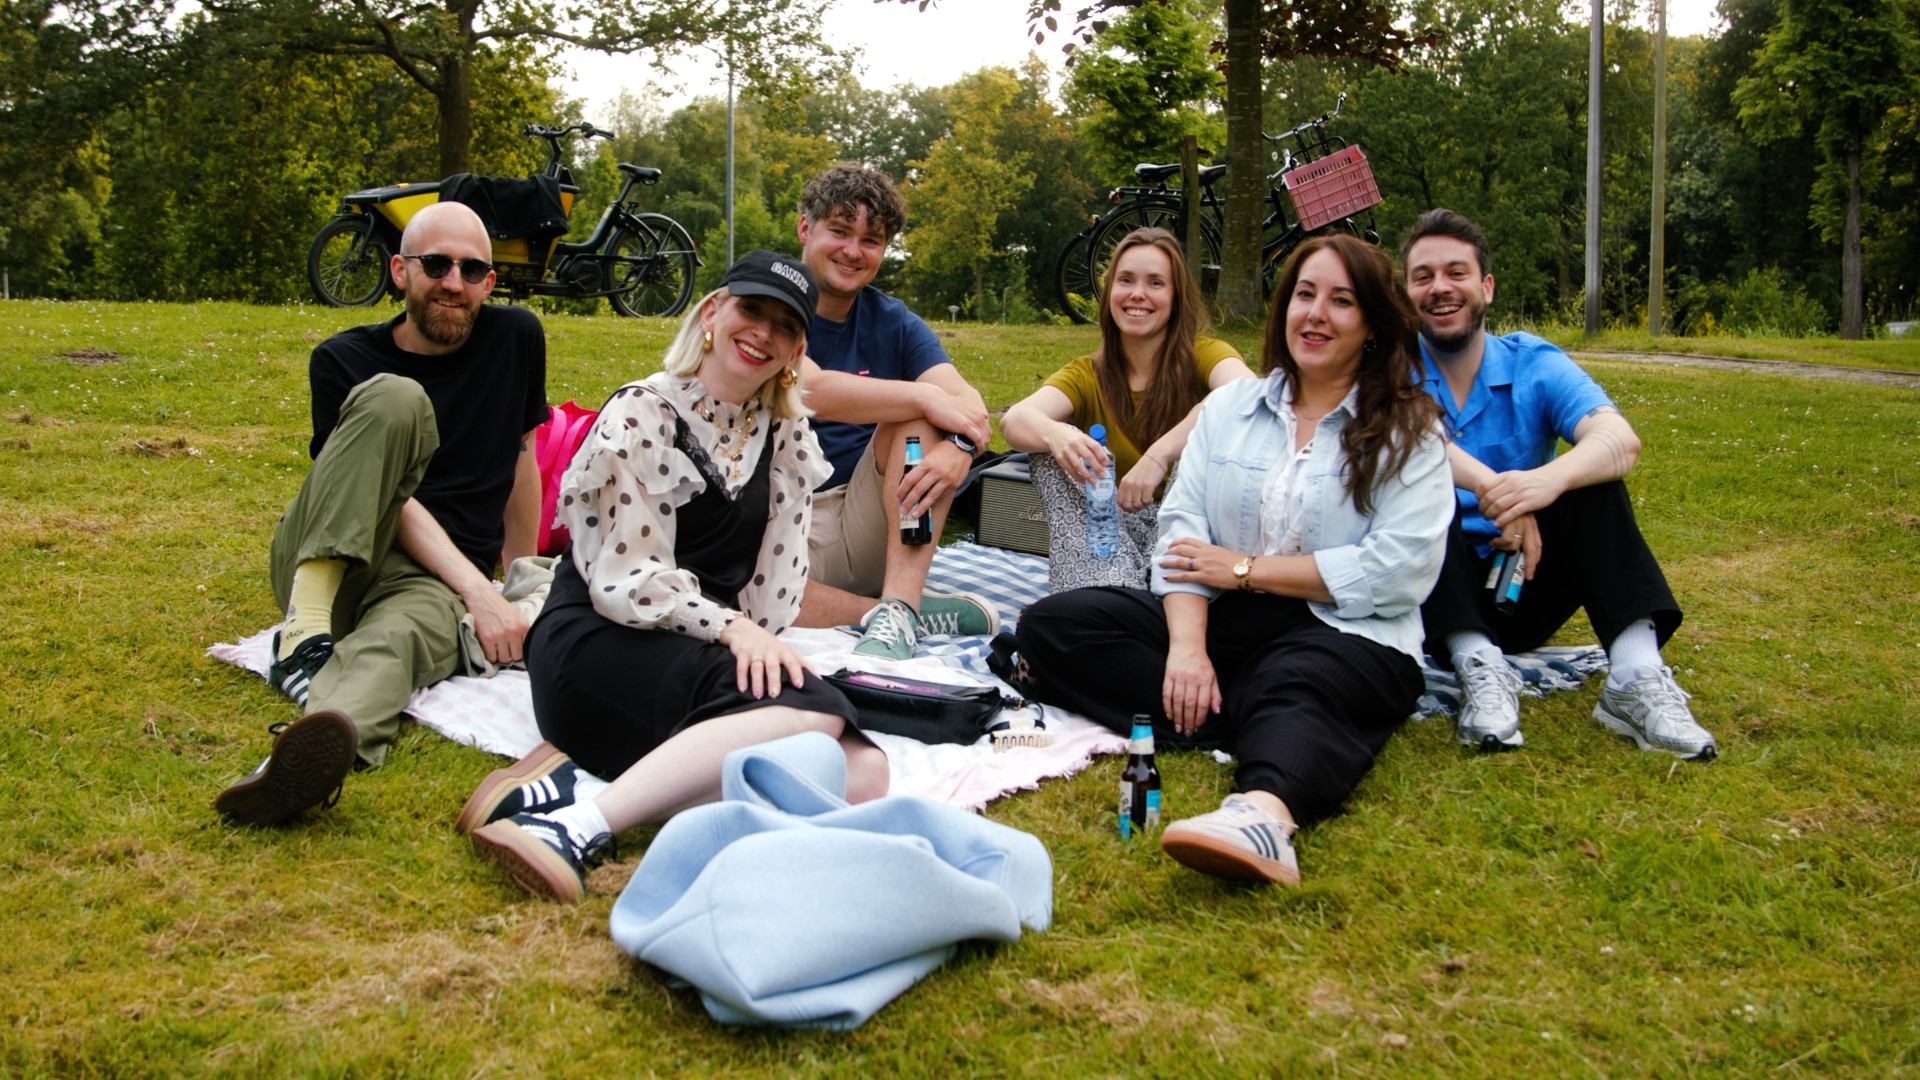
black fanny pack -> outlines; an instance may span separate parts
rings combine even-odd
[[[995,686],[952,685],[844,668],[824,678],[843,692],[858,711],[860,725],[866,729],[897,735],[928,743],[975,743],[995,725],[994,718],[1004,708],[1025,708],[1024,700],[1003,696]]]

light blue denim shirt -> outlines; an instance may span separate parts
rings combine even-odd
[[[1423,633],[1418,609],[1437,581],[1454,506],[1454,491],[1441,430],[1436,426],[1413,451],[1397,476],[1376,481],[1371,515],[1358,514],[1344,487],[1340,430],[1353,417],[1351,396],[1317,423],[1311,455],[1303,476],[1301,538],[1334,602],[1309,602],[1310,609],[1327,624],[1420,658]],[[1281,411],[1288,390],[1278,371],[1264,379],[1230,382],[1209,396],[1182,455],[1176,478],[1162,505],[1151,585],[1156,596],[1181,591],[1213,598],[1220,590],[1192,583],[1167,581],[1161,562],[1172,539],[1192,537],[1240,552],[1265,555],[1260,542],[1260,501],[1269,469],[1292,452]]]

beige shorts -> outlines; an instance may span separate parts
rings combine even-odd
[[[871,440],[845,485],[814,493],[809,540],[809,577],[859,596],[876,597],[884,584],[888,529],[898,527],[888,512],[884,474],[878,469]]]

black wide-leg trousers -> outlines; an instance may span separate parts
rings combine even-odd
[[[1524,652],[1545,644],[1577,610],[1584,608],[1601,644],[1608,647],[1631,622],[1650,617],[1662,646],[1682,622],[1682,613],[1655,558],[1638,527],[1624,482],[1614,481],[1569,491],[1536,515],[1543,551],[1535,576],[1526,582],[1512,613],[1496,612],[1487,582],[1493,559],[1478,556],[1473,540],[1462,531],[1460,512],[1456,509],[1440,579],[1422,609],[1427,655],[1438,665],[1450,667],[1449,635],[1477,629],[1509,653]]]
[[[1135,713],[1152,717],[1159,746],[1223,748],[1237,758],[1235,791],[1265,790],[1281,798],[1301,825],[1336,814],[1391,735],[1412,712],[1423,684],[1418,664],[1402,652],[1329,626],[1298,599],[1234,592],[1222,594],[1209,605],[1207,650],[1221,687],[1224,709],[1190,737],[1175,735],[1161,702],[1169,639],[1161,599],[1141,589],[1089,588],[1054,594],[1027,608],[1016,631],[1039,700],[1085,714],[1113,731],[1128,733]]]

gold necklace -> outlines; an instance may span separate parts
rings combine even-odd
[[[752,399],[742,407],[741,424],[722,426],[706,395],[695,397],[693,405],[695,412],[716,431],[719,441],[718,452],[727,458],[731,465],[738,465],[749,443],[758,430],[759,400]]]

